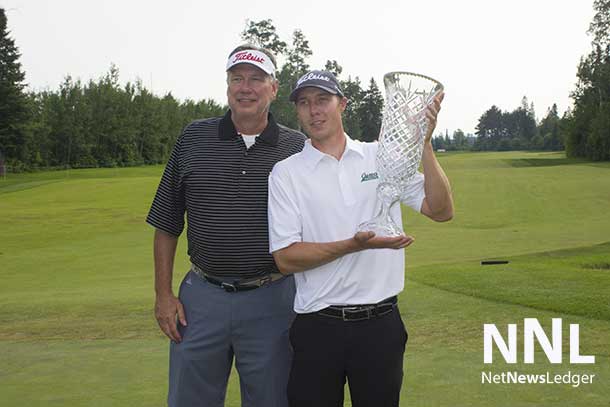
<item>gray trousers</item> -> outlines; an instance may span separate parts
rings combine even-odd
[[[179,297],[185,309],[187,327],[178,326],[183,339],[181,343],[170,342],[170,359],[168,405],[172,407],[220,407],[224,405],[227,383],[233,359],[240,378],[242,407],[288,407],[286,390],[292,358],[292,350],[289,340],[289,328],[294,318],[293,305],[295,291],[294,278],[287,277],[250,291],[230,293],[204,280],[190,271],[181,283]]]

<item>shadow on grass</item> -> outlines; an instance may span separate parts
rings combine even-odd
[[[505,159],[504,161],[513,167],[537,167],[560,166],[567,165],[586,164],[590,164],[593,162],[586,160],[582,159],[570,158],[520,158],[518,159]]]
[[[17,192],[34,188],[61,181],[60,178],[56,180],[52,180],[38,181],[19,183],[4,185],[0,184],[0,194],[8,193],[13,192]]]
[[[606,270],[610,271],[610,262],[603,262],[601,263],[595,263],[587,264],[583,265],[584,268],[596,270]]]

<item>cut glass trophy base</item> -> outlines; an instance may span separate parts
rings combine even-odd
[[[358,232],[366,232],[370,231],[374,232],[376,236],[381,237],[396,237],[404,235],[403,231],[398,227],[391,217],[386,217],[378,216],[370,220],[362,223],[358,227]]]

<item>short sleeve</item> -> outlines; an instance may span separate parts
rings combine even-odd
[[[268,216],[269,231],[270,253],[274,252],[289,246],[293,243],[302,241],[302,218],[297,204],[295,195],[286,176],[282,176],[282,171],[278,169],[277,163],[269,177]]]
[[[185,201],[185,197],[182,172],[180,162],[182,140],[182,136],[175,144],[163,174],[146,220],[151,225],[158,229],[177,237],[181,234],[184,228]]]
[[[421,208],[425,197],[424,180],[424,176],[421,172],[417,172],[407,184],[402,194],[400,199],[402,203],[410,207],[416,211],[421,213]]]

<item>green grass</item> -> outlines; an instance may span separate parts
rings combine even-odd
[[[610,322],[610,293],[599,288],[609,288],[610,272],[608,265],[610,258],[610,242],[599,245],[519,256],[504,256],[503,260],[508,260],[510,264],[496,265],[481,265],[477,262],[469,261],[445,265],[440,270],[438,266],[419,266],[411,272],[411,278],[420,283],[447,291],[507,304],[523,305],[538,310],[544,310],[602,320]]]
[[[410,336],[406,354],[402,406],[607,406],[610,399],[610,246],[610,164],[569,160],[559,153],[512,153],[444,154],[439,157],[451,180],[456,202],[456,217],[451,223],[437,224],[405,210],[405,227],[417,240],[407,253],[406,289],[400,297],[400,305]],[[163,167],[153,167],[75,170],[12,175],[0,181],[0,388],[0,406],[165,406],[168,347],[153,318],[152,253],[152,229],[143,222]],[[523,365],[520,341],[518,365],[507,365],[495,351],[496,364],[483,365],[482,324],[494,323],[505,333],[507,323],[516,323],[521,334],[523,318],[536,317],[548,329],[552,318],[563,318],[564,363],[551,366],[538,346],[535,365]],[[573,371],[597,374],[595,383],[574,388],[568,385],[481,385],[481,371],[562,372]],[[596,355],[596,365],[570,365],[567,359],[569,323],[580,323],[580,352]],[[176,285],[188,267],[185,240],[181,239],[174,280]],[[238,379],[232,374],[226,406],[239,406]],[[483,259],[509,259],[508,265],[480,266]]]

